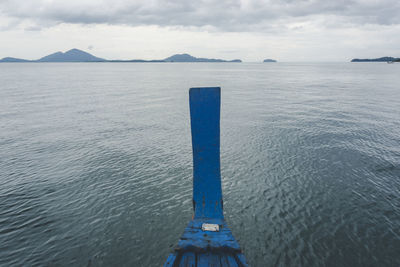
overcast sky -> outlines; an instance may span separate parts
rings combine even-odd
[[[355,57],[370,57],[393,56],[400,57],[400,0],[209,0],[12,0],[0,0],[0,58],[8,56],[30,59],[36,59],[56,51],[64,51],[74,48],[85,50],[99,57],[110,59],[161,59],[176,53],[188,53],[198,57],[210,57],[228,59],[240,58],[245,61],[260,61],[266,58],[272,58],[281,61],[347,61]]]

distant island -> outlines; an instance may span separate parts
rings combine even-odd
[[[351,60],[351,62],[400,62],[400,58],[388,57],[380,57],[382,58],[368,59],[360,59],[356,58]]]
[[[272,59],[264,59],[263,62],[265,63],[278,62],[276,60]]]
[[[164,59],[158,60],[144,60],[140,59],[124,60],[109,60],[93,56],[93,55],[84,51],[77,49],[72,49],[64,53],[62,52],[58,52],[48,55],[36,60],[28,60],[10,57],[6,57],[0,60],[0,62],[242,62],[240,59],[230,60],[199,58],[194,57],[188,54],[177,54]]]
[[[194,57],[188,54],[177,54],[175,55],[174,55],[163,60],[166,62],[239,62],[237,63],[242,62],[240,59],[228,60],[217,59],[199,58]]]
[[[29,60],[22,59],[10,57],[6,57],[2,59],[1,58],[0,62],[32,62]]]

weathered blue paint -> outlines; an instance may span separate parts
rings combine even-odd
[[[178,247],[183,249],[187,249],[196,248],[197,250],[216,249],[223,249],[235,251],[239,252],[240,248],[238,244],[234,238],[230,230],[224,220],[218,219],[195,219],[190,221],[178,243]],[[220,229],[218,232],[204,231],[202,229],[202,223],[211,223],[220,225]]]
[[[193,159],[193,197],[195,213],[194,218],[223,218],[222,205],[222,196],[220,170],[220,87],[213,87],[211,88],[191,88],[189,92],[189,96],[191,124]]]
[[[248,266],[239,246],[237,242],[234,238],[231,231],[224,220],[220,171],[220,97],[221,91],[219,87],[214,87],[210,88],[191,88],[189,92],[193,157],[193,192],[194,218],[189,223],[179,241],[173,253],[171,253],[163,267],[201,267],[205,266],[224,267],[244,267]],[[202,231],[202,223],[219,224],[219,231]]]

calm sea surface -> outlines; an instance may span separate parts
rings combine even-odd
[[[188,88],[203,86],[222,86],[221,133],[221,162],[225,215],[251,266],[400,266],[400,64],[372,63],[285,63],[267,64],[197,63],[134,64],[124,63],[8,63],[0,64],[0,266],[161,266],[192,216],[192,161],[188,98]]]

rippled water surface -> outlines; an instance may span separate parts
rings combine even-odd
[[[0,266],[161,266],[192,215],[192,162],[188,99],[188,88],[196,86],[222,86],[221,157],[225,216],[252,266],[400,266],[400,64],[363,63],[263,64],[186,64],[52,63],[4,64],[0,65]]]

